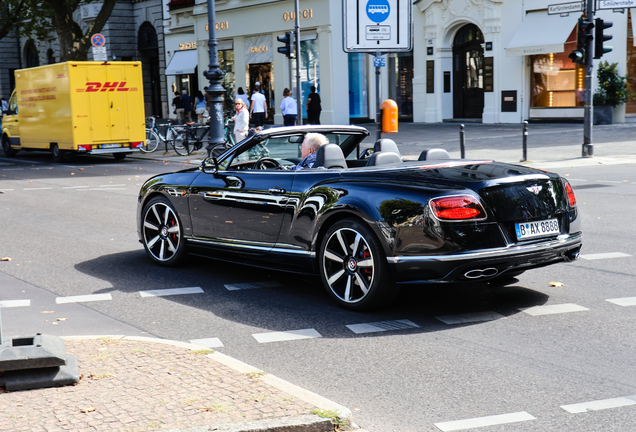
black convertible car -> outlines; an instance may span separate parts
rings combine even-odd
[[[400,283],[480,282],[519,275],[524,270],[577,259],[583,239],[574,193],[567,179],[545,171],[486,160],[451,160],[443,149],[424,150],[419,161],[402,161],[397,146],[389,140],[379,140],[372,155],[368,150],[359,156],[360,143],[370,132],[358,126],[300,126],[268,129],[241,142],[215,158],[206,159],[200,167],[154,176],[141,187],[138,205],[138,234],[149,256],[160,265],[177,265],[187,252],[244,264],[320,275],[328,293],[344,308],[360,310],[386,305],[395,295]],[[300,161],[300,146],[306,132],[322,132],[331,142],[319,148],[314,168],[296,171],[291,168]]]

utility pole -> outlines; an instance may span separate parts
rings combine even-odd
[[[300,36],[299,13],[299,0],[295,0],[295,30],[294,37],[296,57],[296,84],[297,106],[297,125],[303,125],[302,108],[303,105],[301,84],[300,65],[301,60],[300,43]]]
[[[210,157],[212,149],[215,145],[225,143],[224,130],[224,114],[223,106],[225,90],[222,85],[225,73],[220,67],[218,56],[218,42],[216,36],[215,0],[207,0],[209,38],[208,42],[210,63],[209,64],[209,69],[202,73],[210,82],[207,93],[210,94],[211,110],[210,129],[208,146],[206,148],[208,157]]]

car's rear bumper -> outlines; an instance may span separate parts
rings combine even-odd
[[[431,256],[396,256],[386,258],[393,270],[396,281],[404,283],[412,282],[416,283],[427,282],[457,282],[484,281],[500,275],[506,272],[530,269],[564,261],[568,262],[577,259],[582,243],[582,233],[564,234],[553,240],[491,249],[470,251],[454,254]]]

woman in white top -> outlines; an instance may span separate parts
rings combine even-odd
[[[236,114],[231,120],[235,122],[234,129],[235,142],[238,143],[246,138],[248,134],[249,124],[249,114],[247,109],[244,103],[241,99],[237,98],[235,101],[235,106]]]
[[[284,98],[281,103],[280,108],[282,112],[285,126],[296,126],[297,110],[297,104],[295,100],[291,95],[291,91],[289,88],[285,88],[283,92]]]

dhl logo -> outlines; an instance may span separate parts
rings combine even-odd
[[[106,82],[102,83],[98,82],[86,82],[86,88],[82,90],[88,92],[104,92],[123,91],[136,90],[136,88],[132,89],[126,86],[127,82]],[[79,88],[78,91],[82,91]]]

